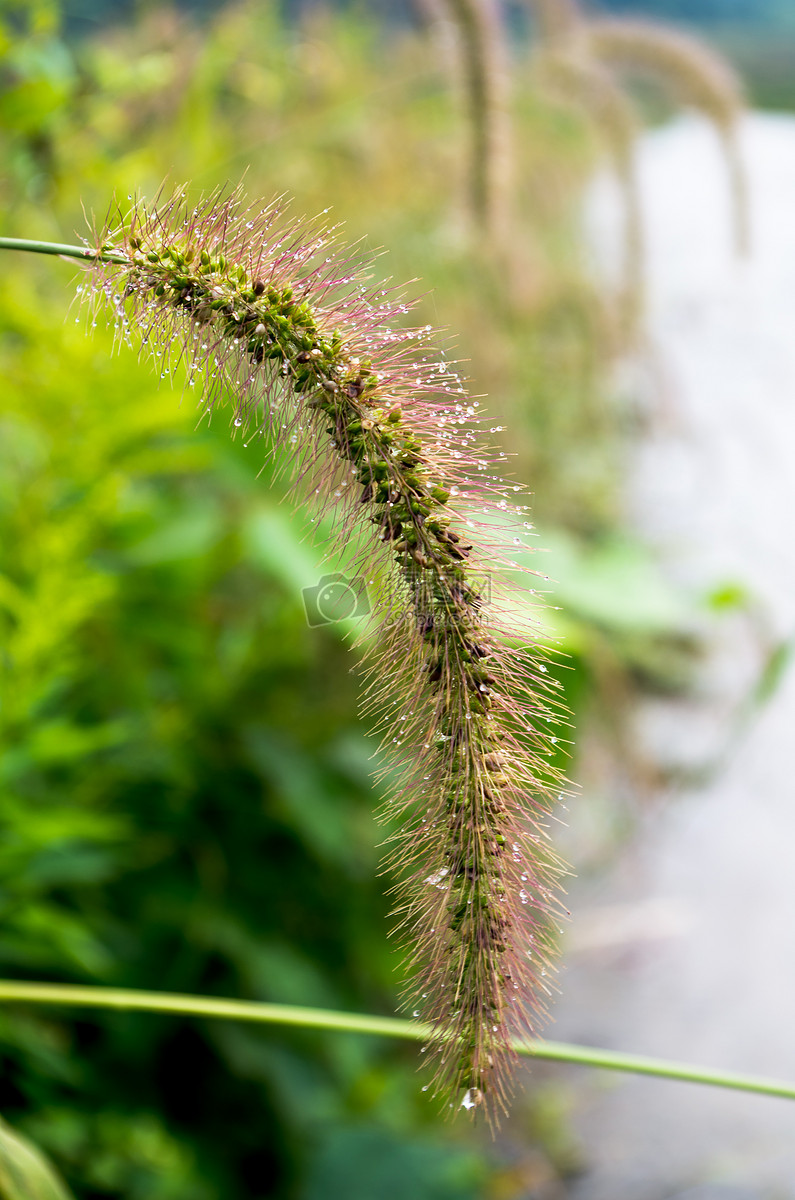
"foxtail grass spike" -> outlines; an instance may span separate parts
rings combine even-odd
[[[438,10],[438,15],[432,23],[438,31],[444,29],[443,11],[447,12],[455,29],[462,87],[465,97],[469,135],[468,177],[472,218],[478,233],[488,238],[492,247],[500,242],[504,247],[509,241],[511,216],[512,162],[507,51],[498,0],[440,0],[423,0],[427,13]]]
[[[591,54],[600,61],[616,69],[624,68],[653,77],[669,90],[678,102],[692,105],[712,122],[720,137],[729,176],[730,192],[734,206],[734,238],[739,253],[747,253],[749,241],[747,184],[738,142],[738,124],[745,105],[743,83],[727,61],[700,40],[680,31],[652,21],[602,18],[587,23],[587,39]]]
[[[639,127],[633,103],[605,66],[582,52],[582,44],[563,42],[551,45],[537,58],[536,73],[541,84],[556,100],[585,114],[608,151],[623,200],[623,253],[622,278],[623,294],[620,299],[619,308],[623,324],[629,331],[635,327],[642,305],[645,250],[641,205],[637,176],[635,150]]]
[[[542,37],[546,39],[567,38],[579,28],[585,19],[575,0],[529,0],[529,7]]]
[[[480,412],[426,329],[397,327],[409,307],[399,294],[368,286],[351,252],[331,252],[325,225],[294,220],[278,204],[247,206],[239,192],[213,194],[194,203],[182,189],[152,203],[138,202],[96,233],[96,261],[86,269],[81,293],[92,309],[109,304],[120,339],[152,351],[164,378],[182,361],[190,385],[202,380],[204,413],[229,395],[232,431],[250,444],[260,435],[290,450],[300,493],[335,513],[340,544],[347,545],[359,531],[358,570],[366,581],[379,568],[387,581],[377,607],[383,631],[370,661],[366,703],[381,733],[387,769],[400,780],[388,814],[400,825],[390,844],[390,862],[399,879],[395,909],[412,968],[404,1004],[431,1029],[426,1056],[433,1064],[428,1084],[453,1107],[485,1112],[493,1123],[509,1100],[516,1038],[537,1033],[549,991],[556,926],[562,909],[556,894],[562,869],[547,841],[546,820],[561,785],[549,763],[555,752],[557,689],[536,650],[537,627],[500,581],[502,571],[520,571],[494,527],[512,522],[511,544],[524,542],[525,511],[517,486],[505,484],[494,471],[503,454],[490,447]]]
[[[715,126],[725,158],[733,207],[735,245],[740,254],[747,252],[750,239],[746,174],[739,146],[738,128],[745,101],[741,81],[726,60],[698,39],[666,25],[644,19],[587,17],[577,0],[525,0],[540,30],[540,44],[534,55],[537,76],[585,113],[606,141],[624,197],[625,219],[625,253],[623,294],[621,298],[622,322],[631,332],[641,309],[643,269],[643,233],[634,159],[634,143],[640,125],[631,96],[620,81],[623,72],[644,76],[662,85],[678,103],[691,104]]]

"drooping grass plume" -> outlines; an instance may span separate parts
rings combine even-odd
[[[530,0],[531,10],[539,31],[545,39],[553,39],[559,37],[568,37],[583,23],[584,17],[575,0]]]
[[[537,59],[536,76],[542,87],[560,103],[571,107],[586,115],[608,152],[623,201],[623,261],[620,275],[622,292],[617,304],[627,326],[632,328],[637,318],[643,284],[644,244],[642,215],[636,168],[635,146],[640,127],[633,103],[605,66],[583,52],[580,40],[571,42],[562,36],[554,40]]]
[[[632,330],[641,307],[644,258],[642,221],[634,162],[634,146],[642,120],[622,78],[626,74],[645,77],[665,88],[677,103],[692,105],[711,121],[718,133],[727,167],[734,217],[734,241],[740,254],[748,248],[748,204],[746,179],[738,143],[738,126],[744,103],[742,84],[728,63],[699,39],[664,24],[643,20],[586,16],[576,0],[526,0],[542,38],[533,58],[540,81],[552,84],[557,95],[578,108],[592,122],[608,148],[624,198],[624,273],[620,306],[625,324]]]
[[[408,330],[395,324],[409,309],[400,295],[366,285],[360,265],[349,252],[330,253],[325,225],[293,220],[277,205],[247,207],[239,191],[190,202],[182,189],[151,204],[140,202],[100,231],[81,294],[91,307],[110,305],[120,339],[151,349],[164,376],[184,361],[190,386],[202,381],[204,412],[231,395],[233,428],[249,442],[260,434],[290,451],[300,495],[336,512],[339,542],[348,544],[359,529],[357,568],[365,580],[379,564],[387,579],[377,607],[382,632],[369,662],[367,701],[380,729],[386,762],[400,780],[389,810],[400,826],[391,843],[390,863],[400,879],[395,913],[413,965],[405,1003],[434,1030],[427,1049],[435,1069],[429,1084],[454,1107],[483,1109],[493,1121],[508,1102],[516,1035],[535,1033],[544,1012],[559,904],[555,891],[562,869],[548,845],[545,822],[560,787],[554,769],[556,688],[534,647],[538,635],[529,615],[520,629],[500,569],[519,570],[490,528],[512,521],[511,543],[523,543],[520,489],[499,479],[478,409],[430,336],[430,328]]]
[[[587,23],[588,45],[594,58],[614,69],[641,73],[654,79],[667,88],[678,102],[692,105],[713,123],[720,138],[728,170],[730,191],[734,206],[734,226],[735,242],[740,253],[746,252],[749,238],[747,185],[738,143],[738,125],[745,103],[743,83],[727,61],[700,40],[673,28],[652,21],[602,18]]]
[[[662,86],[677,104],[692,105],[712,122],[718,134],[726,163],[733,208],[735,245],[741,254],[749,247],[747,185],[737,132],[744,103],[742,84],[729,64],[699,39],[662,23],[633,19],[592,17],[577,0],[525,0],[537,35],[531,61],[540,88],[580,112],[593,125],[613,164],[624,201],[624,271],[617,306],[622,328],[631,334],[641,311],[644,256],[642,217],[635,168],[635,148],[643,117],[624,76],[642,76]],[[510,114],[511,76],[504,16],[495,0],[414,0],[424,20],[435,33],[442,59],[450,60],[450,26],[455,27],[460,79],[466,99],[470,139],[469,187],[476,231],[489,239],[490,248],[514,249],[512,221],[518,181],[514,167]]]
[[[471,214],[477,233],[489,239],[492,248],[497,241],[506,244],[510,236],[512,173],[509,66],[505,35],[497,0],[421,0],[420,8],[424,20],[434,29],[438,42],[444,45],[444,59],[455,58],[465,103],[469,141],[467,174]],[[453,43],[453,56],[449,54],[448,41]],[[453,38],[447,37],[452,27]]]

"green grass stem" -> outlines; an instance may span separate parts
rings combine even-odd
[[[241,1021],[422,1041],[431,1037],[431,1028],[424,1023],[400,1018],[375,1016],[285,1005],[135,990],[11,981],[0,981],[0,1003],[16,1003],[145,1012]],[[537,1040],[516,1042],[513,1047],[519,1055],[597,1068],[701,1084],[795,1100],[795,1084],[754,1076],[709,1069],[652,1058],[558,1042]]]
[[[129,261],[126,255],[109,252],[98,254],[92,247],[80,246],[28,239],[5,237],[0,237],[0,249],[18,250],[48,255],[75,258],[87,261],[101,261],[125,264]]]

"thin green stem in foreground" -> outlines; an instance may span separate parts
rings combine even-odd
[[[431,1028],[422,1022],[284,1005],[122,989],[34,983],[22,981],[0,981],[0,1004],[15,1002],[76,1007],[164,1013],[298,1027],[422,1041],[432,1036]],[[517,1041],[513,1047],[519,1055],[701,1084],[795,1100],[795,1084],[758,1077],[707,1069],[651,1058],[550,1041]]]
[[[17,250],[55,256],[75,258],[87,261],[101,261],[122,264],[127,264],[129,260],[126,255],[107,251],[99,253],[91,247],[9,237],[0,237],[0,249]]]

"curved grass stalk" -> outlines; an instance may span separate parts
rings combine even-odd
[[[682,32],[651,21],[604,18],[588,22],[585,31],[590,52],[598,60],[613,68],[644,73],[669,90],[675,100],[692,105],[711,121],[718,133],[725,158],[734,210],[734,236],[738,253],[747,253],[749,244],[747,184],[738,143],[738,123],[745,104],[742,82],[727,61],[699,40]]]
[[[629,331],[634,327],[641,307],[644,271],[644,241],[642,215],[635,160],[635,149],[639,128],[634,107],[625,92],[615,81],[605,66],[582,53],[581,43],[552,43],[538,59],[537,73],[540,80],[558,102],[571,106],[585,115],[603,142],[611,159],[623,202],[623,260],[621,276],[623,291],[619,304],[622,322]]]
[[[529,7],[542,37],[546,39],[568,38],[579,29],[585,19],[575,0],[529,0]]]
[[[711,122],[717,131],[726,164],[733,207],[734,241],[739,254],[747,253],[750,238],[746,175],[739,147],[738,124],[745,103],[741,81],[728,63],[698,39],[660,23],[622,18],[590,18],[583,12],[577,0],[525,0],[537,21],[542,41],[534,56],[539,77],[553,83],[556,92],[586,115],[605,139],[624,198],[624,251],[625,267],[621,308],[624,321],[631,330],[641,305],[643,268],[643,233],[633,154],[639,123],[631,96],[620,83],[622,73],[641,75],[663,86],[678,103],[691,104]]]
[[[418,1022],[404,1019],[266,1003],[169,993],[155,993],[136,990],[12,981],[0,981],[0,1004],[23,1004],[165,1014],[201,1018],[227,1020],[419,1041],[433,1035],[433,1029]],[[559,1042],[516,1040],[513,1047],[517,1055],[602,1069],[695,1083],[795,1100],[795,1084],[756,1076],[717,1070],[663,1060]]]
[[[466,99],[470,138],[469,161],[469,185],[472,216],[478,232],[494,242],[506,242],[510,231],[511,172],[512,168],[507,52],[500,14],[495,0],[434,0],[433,8],[447,11],[456,29],[462,81]],[[432,23],[439,27],[439,18]]]
[[[400,822],[389,861],[400,878],[396,911],[413,970],[405,1001],[430,1027],[428,1059],[435,1063],[434,1087],[447,1101],[486,1112],[491,1122],[508,1104],[517,1037],[533,1036],[544,1014],[561,905],[555,893],[563,870],[547,842],[546,820],[561,785],[552,768],[556,687],[534,649],[538,635],[530,617],[522,630],[506,609],[497,567],[519,569],[484,523],[509,517],[521,528],[520,487],[506,485],[492,470],[500,455],[484,440],[478,408],[429,338],[430,328],[406,330],[393,325],[409,308],[399,296],[365,286],[356,260],[328,253],[329,230],[286,218],[278,205],[247,208],[238,192],[211,195],[192,204],[182,189],[151,205],[140,202],[97,234],[94,247],[51,247],[5,238],[0,246],[90,259],[80,292],[91,308],[110,306],[120,341],[132,344],[133,333],[155,355],[163,378],[183,359],[190,384],[202,379],[206,416],[219,399],[232,396],[232,429],[248,441],[261,435],[291,451],[301,486],[336,514],[340,543],[348,545],[356,528],[370,532],[355,566],[366,580],[380,567],[387,581],[378,609],[384,635],[369,670],[368,702],[399,785],[388,812]]]

